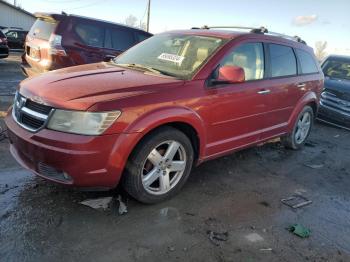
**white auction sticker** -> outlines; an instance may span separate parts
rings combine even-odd
[[[182,62],[185,58],[185,57],[172,54],[164,53],[162,53],[162,54],[158,56],[158,59],[172,62],[181,64]]]

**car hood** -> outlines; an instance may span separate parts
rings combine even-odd
[[[102,101],[110,101],[128,97],[135,96],[162,91],[175,85],[183,85],[184,81],[165,76],[150,74],[150,73],[119,67],[112,64],[113,63],[101,63],[91,64],[66,68],[49,72],[32,78],[29,78],[21,82],[19,90],[22,95],[36,102],[59,108],[78,110],[86,110],[93,105]]]
[[[349,101],[350,101],[350,81],[348,80],[332,78],[326,77],[324,86],[327,91],[334,94],[339,98]]]

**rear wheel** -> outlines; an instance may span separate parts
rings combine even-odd
[[[190,173],[192,166],[194,154],[191,142],[185,134],[176,129],[169,127],[162,127],[149,135],[144,139],[140,143],[135,149],[128,162],[126,168],[126,173],[123,182],[124,187],[127,192],[136,199],[144,203],[154,203],[162,201],[176,194],[182,187],[185,183]]]
[[[313,125],[314,115],[313,109],[309,106],[306,106],[299,115],[296,122],[292,133],[287,136],[282,138],[282,141],[284,145],[288,148],[290,148],[296,150],[300,149],[305,143],[310,134]]]

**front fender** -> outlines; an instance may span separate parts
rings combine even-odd
[[[189,125],[196,131],[199,141],[199,154],[200,158],[204,155],[205,143],[207,136],[206,130],[204,122],[198,114],[194,111],[188,108],[184,107],[179,107],[175,107],[159,108],[148,112],[144,114],[139,117],[128,126],[124,131],[124,133],[142,133],[143,136],[158,127],[166,124],[178,122],[183,123]]]

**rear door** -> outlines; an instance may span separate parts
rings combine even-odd
[[[317,63],[313,55],[306,51],[301,49],[295,49],[296,54],[299,62],[299,81],[297,86],[299,92],[298,97],[299,99],[305,95],[309,91],[314,91],[319,96],[322,88],[322,78],[320,78],[320,73],[319,66],[315,63]]]
[[[76,63],[80,64],[89,63],[93,63],[103,61],[105,55],[104,53],[104,49],[105,29],[102,23],[98,23],[94,21],[90,21],[78,20],[73,29],[75,33],[78,37],[78,41],[74,43],[76,48],[77,46],[79,50],[76,51],[80,53],[79,60],[83,60]]]
[[[284,133],[287,128],[288,121],[300,97],[300,90],[297,85],[299,80],[298,74],[297,61],[293,48],[289,46],[280,44],[270,43],[265,43],[265,48],[268,60],[267,66],[269,82],[268,92],[266,94],[267,110],[264,125],[263,123],[264,129],[261,135],[261,139],[266,139],[273,136]]]

